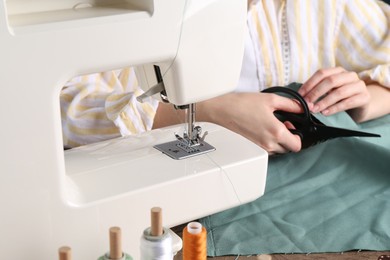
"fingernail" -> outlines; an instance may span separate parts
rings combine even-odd
[[[324,115],[328,115],[330,111],[326,109],[327,110],[322,111],[323,116]]]

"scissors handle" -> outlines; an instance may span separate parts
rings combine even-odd
[[[278,110],[274,112],[274,114],[281,122],[289,121],[294,124],[295,123],[297,123],[301,125],[306,125],[310,123],[309,119],[307,118],[306,117],[304,113],[300,113],[298,114],[284,111],[280,110]]]
[[[303,109],[303,118],[306,118],[304,119],[309,120],[310,118],[310,111],[308,106],[306,102],[302,96],[297,92],[287,87],[275,86],[276,87],[271,87],[263,90],[262,92],[265,93],[281,93],[286,94],[293,97],[294,98],[302,105]],[[289,113],[292,114],[294,113]]]
[[[300,130],[294,129],[289,129],[289,130],[292,134],[297,135],[300,137],[301,141],[303,140],[303,134]]]
[[[271,87],[262,91],[266,93],[280,93],[285,94],[296,99],[303,107],[303,113],[294,113],[280,110],[274,111],[274,115],[281,121],[284,122],[289,121],[294,125],[295,129],[289,129],[290,132],[300,137],[302,142],[302,147],[305,148],[325,141],[331,139],[339,137],[364,136],[365,137],[380,137],[380,135],[346,129],[327,126],[310,113],[307,103],[299,93],[290,88],[277,86],[278,87]]]

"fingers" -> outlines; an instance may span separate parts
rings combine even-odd
[[[296,127],[291,127],[291,126],[286,128],[287,130],[286,134],[282,137],[280,141],[280,145],[286,150],[290,152],[298,152],[300,151],[302,147],[302,143],[301,138],[297,135],[291,133],[288,129],[293,129]]]
[[[269,129],[267,130],[268,134],[266,138],[263,136],[260,146],[267,150],[269,154],[280,154],[290,152],[297,152],[301,150],[301,141],[300,137],[291,133],[288,129],[295,129],[292,123],[288,122],[281,122],[274,116],[273,111],[280,110],[293,113],[302,113],[303,109],[301,105],[297,101],[287,97],[282,96],[272,93],[265,93],[261,95],[266,95],[266,99],[269,106],[268,107],[267,111],[264,111],[265,114],[269,114],[270,118],[268,123]]]
[[[318,71],[306,82],[302,86],[298,92],[303,96],[308,103],[310,110],[315,113],[320,112],[325,115],[329,115],[361,106],[365,104],[369,101],[369,94],[366,85],[358,76],[355,72],[350,72],[340,67],[336,67],[336,68],[322,69]]]
[[[313,113],[321,112],[325,115],[329,115],[348,110],[361,105],[365,103],[368,97],[364,91],[365,85],[363,82],[356,82],[342,86],[344,87],[337,88],[331,91],[313,106],[312,111]]]
[[[297,152],[301,150],[302,146],[301,138],[297,135],[291,133],[290,130],[291,129],[295,129],[295,127],[291,122],[287,121],[282,123],[284,124],[284,125],[287,130],[287,132],[283,134],[283,135],[280,140],[280,145],[288,151],[293,152]]]
[[[323,79],[314,86],[308,85],[311,89],[307,91],[308,86],[303,86],[306,88],[301,92],[307,92],[303,96],[307,102],[315,103],[318,100],[323,96],[332,90],[343,86],[350,83],[359,81],[360,80],[355,72],[342,71],[337,73],[329,75]]]
[[[319,110],[322,114],[326,115],[326,116],[335,114],[339,112],[349,110],[360,106],[360,104],[366,104],[367,100],[369,99],[367,95],[360,93],[358,94],[353,96],[346,99],[340,101],[328,107],[323,110]]]
[[[304,97],[310,92],[321,82],[325,79],[330,77],[332,75],[338,74],[344,72],[345,70],[344,68],[340,67],[333,67],[335,68],[322,69],[318,70],[311,78],[304,83],[298,91]]]
[[[296,100],[271,93],[266,93],[264,94],[269,96],[268,98],[272,107],[275,110],[273,111],[280,110],[293,113],[299,113],[303,112],[303,109],[301,105]]]
[[[299,136],[298,135],[294,135],[290,133],[291,137],[290,137],[285,141],[287,142],[276,143],[272,149],[266,149],[269,153],[270,154],[282,154],[292,152],[299,152],[301,149],[301,140]]]
[[[300,137],[291,133],[288,129],[296,129],[290,122],[285,122],[283,123],[277,120],[274,124],[275,128],[271,131],[272,135],[268,138],[267,142],[262,143],[262,147],[270,154],[281,154],[291,152],[300,152],[302,145]]]
[[[288,128],[294,128],[291,124],[284,124],[275,117],[274,113],[277,109],[294,113],[300,113],[302,109],[299,103],[286,97],[271,93],[232,93],[225,96],[221,97],[214,101],[212,109],[218,116],[215,117],[211,116],[211,121],[227,128],[245,137],[258,145],[264,149],[270,154],[291,152],[298,152],[301,148],[301,141],[299,137],[291,133]],[[233,104],[235,104],[234,109],[231,109]]]

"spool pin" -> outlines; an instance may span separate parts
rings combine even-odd
[[[151,235],[154,236],[160,236],[163,234],[162,215],[162,209],[159,207],[153,207],[151,210]]]
[[[118,227],[111,227],[109,230],[110,248],[109,255],[110,259],[116,260],[117,259],[122,259],[123,255],[122,248],[121,240],[122,242],[121,229]]]
[[[59,260],[72,260],[71,248],[66,246],[59,248],[58,252],[59,254]]]
[[[120,228],[118,227],[111,227],[109,230],[109,241],[110,251],[98,258],[98,260],[134,260],[131,256],[126,253],[122,251],[122,233]]]

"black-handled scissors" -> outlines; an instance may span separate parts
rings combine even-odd
[[[303,97],[296,91],[287,87],[271,87],[261,91],[265,93],[277,93],[286,94],[296,99],[301,105],[303,109],[303,113],[294,113],[278,110],[274,112],[275,116],[282,122],[289,121],[294,125],[295,129],[290,129],[291,133],[299,135],[302,141],[302,148],[306,148],[326,141],[330,139],[341,137],[350,137],[354,136],[367,137],[380,137],[380,135],[376,134],[346,129],[327,126],[311,114],[307,104]]]

